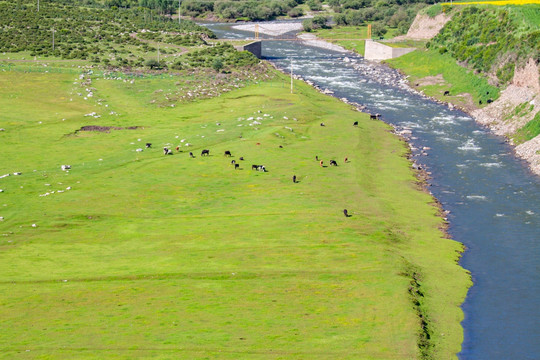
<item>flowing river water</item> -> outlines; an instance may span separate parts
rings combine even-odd
[[[466,317],[462,323],[465,336],[458,358],[466,360],[529,359],[540,359],[540,178],[531,173],[524,162],[515,157],[510,146],[478,124],[467,114],[425,98],[409,90],[397,72],[386,67],[367,63],[359,56],[310,46],[294,41],[265,41],[263,45],[263,56],[279,68],[289,71],[292,60],[294,73],[324,89],[331,90],[336,97],[364,105],[368,112],[381,114],[382,120],[404,131],[413,149],[413,160],[432,174],[430,190],[448,212],[452,239],[464,243],[467,249],[459,263],[471,272],[474,283],[462,307]],[[234,30],[227,24],[207,24],[220,38],[252,38],[253,33]]]

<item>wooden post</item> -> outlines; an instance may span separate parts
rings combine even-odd
[[[292,56],[291,58],[291,66],[290,75],[291,79],[290,88],[290,92],[292,95],[293,91],[293,67]]]

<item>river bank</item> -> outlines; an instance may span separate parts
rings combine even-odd
[[[451,109],[459,109],[465,112],[475,119],[478,123],[490,129],[494,134],[502,136],[514,147],[515,156],[526,161],[531,171],[540,176],[540,136],[523,140],[523,136],[516,138],[518,131],[534,117],[540,110],[540,82],[538,65],[531,59],[523,69],[516,70],[513,82],[505,89],[500,92],[500,96],[496,100],[487,99],[479,100],[478,95],[465,92],[455,93],[453,90],[451,96],[446,96],[445,91],[457,85],[437,71],[420,74],[412,64],[433,63],[436,59],[418,57],[419,50],[413,54],[385,61],[384,63],[401,72],[406,80],[410,91],[442,104],[446,104]],[[300,34],[299,37],[310,39],[304,44],[336,51],[353,51],[319,39],[314,34]],[[471,74],[466,76],[458,76],[460,80],[470,81],[471,85],[464,87],[468,90],[473,90],[476,75]],[[428,23],[429,26],[439,29],[448,19],[435,25]],[[460,66],[455,63],[456,72],[469,72],[463,68],[459,70]],[[408,40],[415,37],[407,34],[401,40]],[[450,63],[440,69],[445,72]],[[424,18],[419,16],[416,20]],[[428,26],[424,24],[422,28]]]

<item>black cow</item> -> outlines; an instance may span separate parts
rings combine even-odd
[[[355,121],[353,124],[353,126],[358,126],[358,121]]]
[[[244,161],[244,157],[240,157],[239,160]]]
[[[150,143],[146,143],[146,148],[151,148],[152,144]]]
[[[296,175],[293,175],[293,179],[292,177],[293,183],[296,183],[297,178]]]
[[[487,102],[489,104],[493,102],[493,100],[492,99],[488,99]]]
[[[377,119],[377,116],[373,114],[370,114],[370,119]]]
[[[164,154],[165,155],[172,155],[173,152],[169,149],[166,147],[163,148]]]
[[[336,161],[334,160],[330,160],[330,166],[338,166]]]
[[[346,209],[344,209],[343,212],[345,216],[346,217],[350,217],[349,213],[348,215],[348,210]]]
[[[236,163],[235,159],[234,161],[233,159],[231,162],[232,165],[235,165]]]
[[[235,170],[238,169],[239,169],[239,164],[234,164]]]
[[[202,149],[201,156],[209,156],[209,151],[208,149],[204,149],[203,151]]]
[[[191,158],[194,158],[195,157],[191,151],[189,154]]]
[[[258,169],[260,165],[257,165],[253,164],[251,168],[253,169],[251,170],[258,170]]]
[[[230,151],[228,149],[226,152],[225,150],[224,156],[228,156],[231,157],[232,155]]]
[[[450,94],[450,92],[449,91],[445,91],[443,95],[445,96],[449,96]]]
[[[324,127],[326,125],[324,123],[320,123],[320,126]]]
[[[483,104],[482,100],[479,100],[479,104],[482,105]]]

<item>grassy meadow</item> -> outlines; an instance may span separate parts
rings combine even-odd
[[[0,359],[210,359],[373,359],[456,358],[462,339],[460,306],[470,281],[465,271],[456,264],[462,245],[446,238],[440,229],[444,225],[431,196],[421,190],[406,158],[407,145],[389,132],[389,127],[330,97],[322,95],[299,81],[291,95],[287,78],[277,73],[272,79],[208,99],[163,106],[156,100],[182,86],[182,79],[149,77],[128,81],[99,78],[81,79],[74,74],[0,71],[0,175],[22,173],[0,178],[0,317]],[[80,131],[90,125],[118,128],[107,131]],[[252,171],[251,164],[264,164],[268,172]],[[174,155],[163,155],[163,146],[173,148]],[[201,149],[210,149],[210,157],[200,157]],[[338,167],[327,167],[331,158],[337,160]],[[236,171],[230,163],[233,159],[241,166]],[[62,172],[61,165],[71,165],[71,170]],[[322,168],[314,157],[324,160]],[[352,216],[343,216],[345,207]]]
[[[448,54],[441,54],[437,51],[432,49],[428,50],[423,49],[415,51],[394,59],[387,60],[384,62],[395,68],[399,69],[409,76],[409,82],[414,86],[424,91],[425,94],[431,96],[463,106],[468,107],[474,106],[479,107],[486,104],[488,99],[494,99],[498,98],[500,90],[495,86],[489,85],[487,79],[474,74],[474,72],[463,67],[456,63],[456,60]],[[428,77],[442,75],[442,80],[424,84],[424,80]],[[450,96],[444,96],[444,91],[450,91]],[[482,104],[478,103],[482,100]]]

